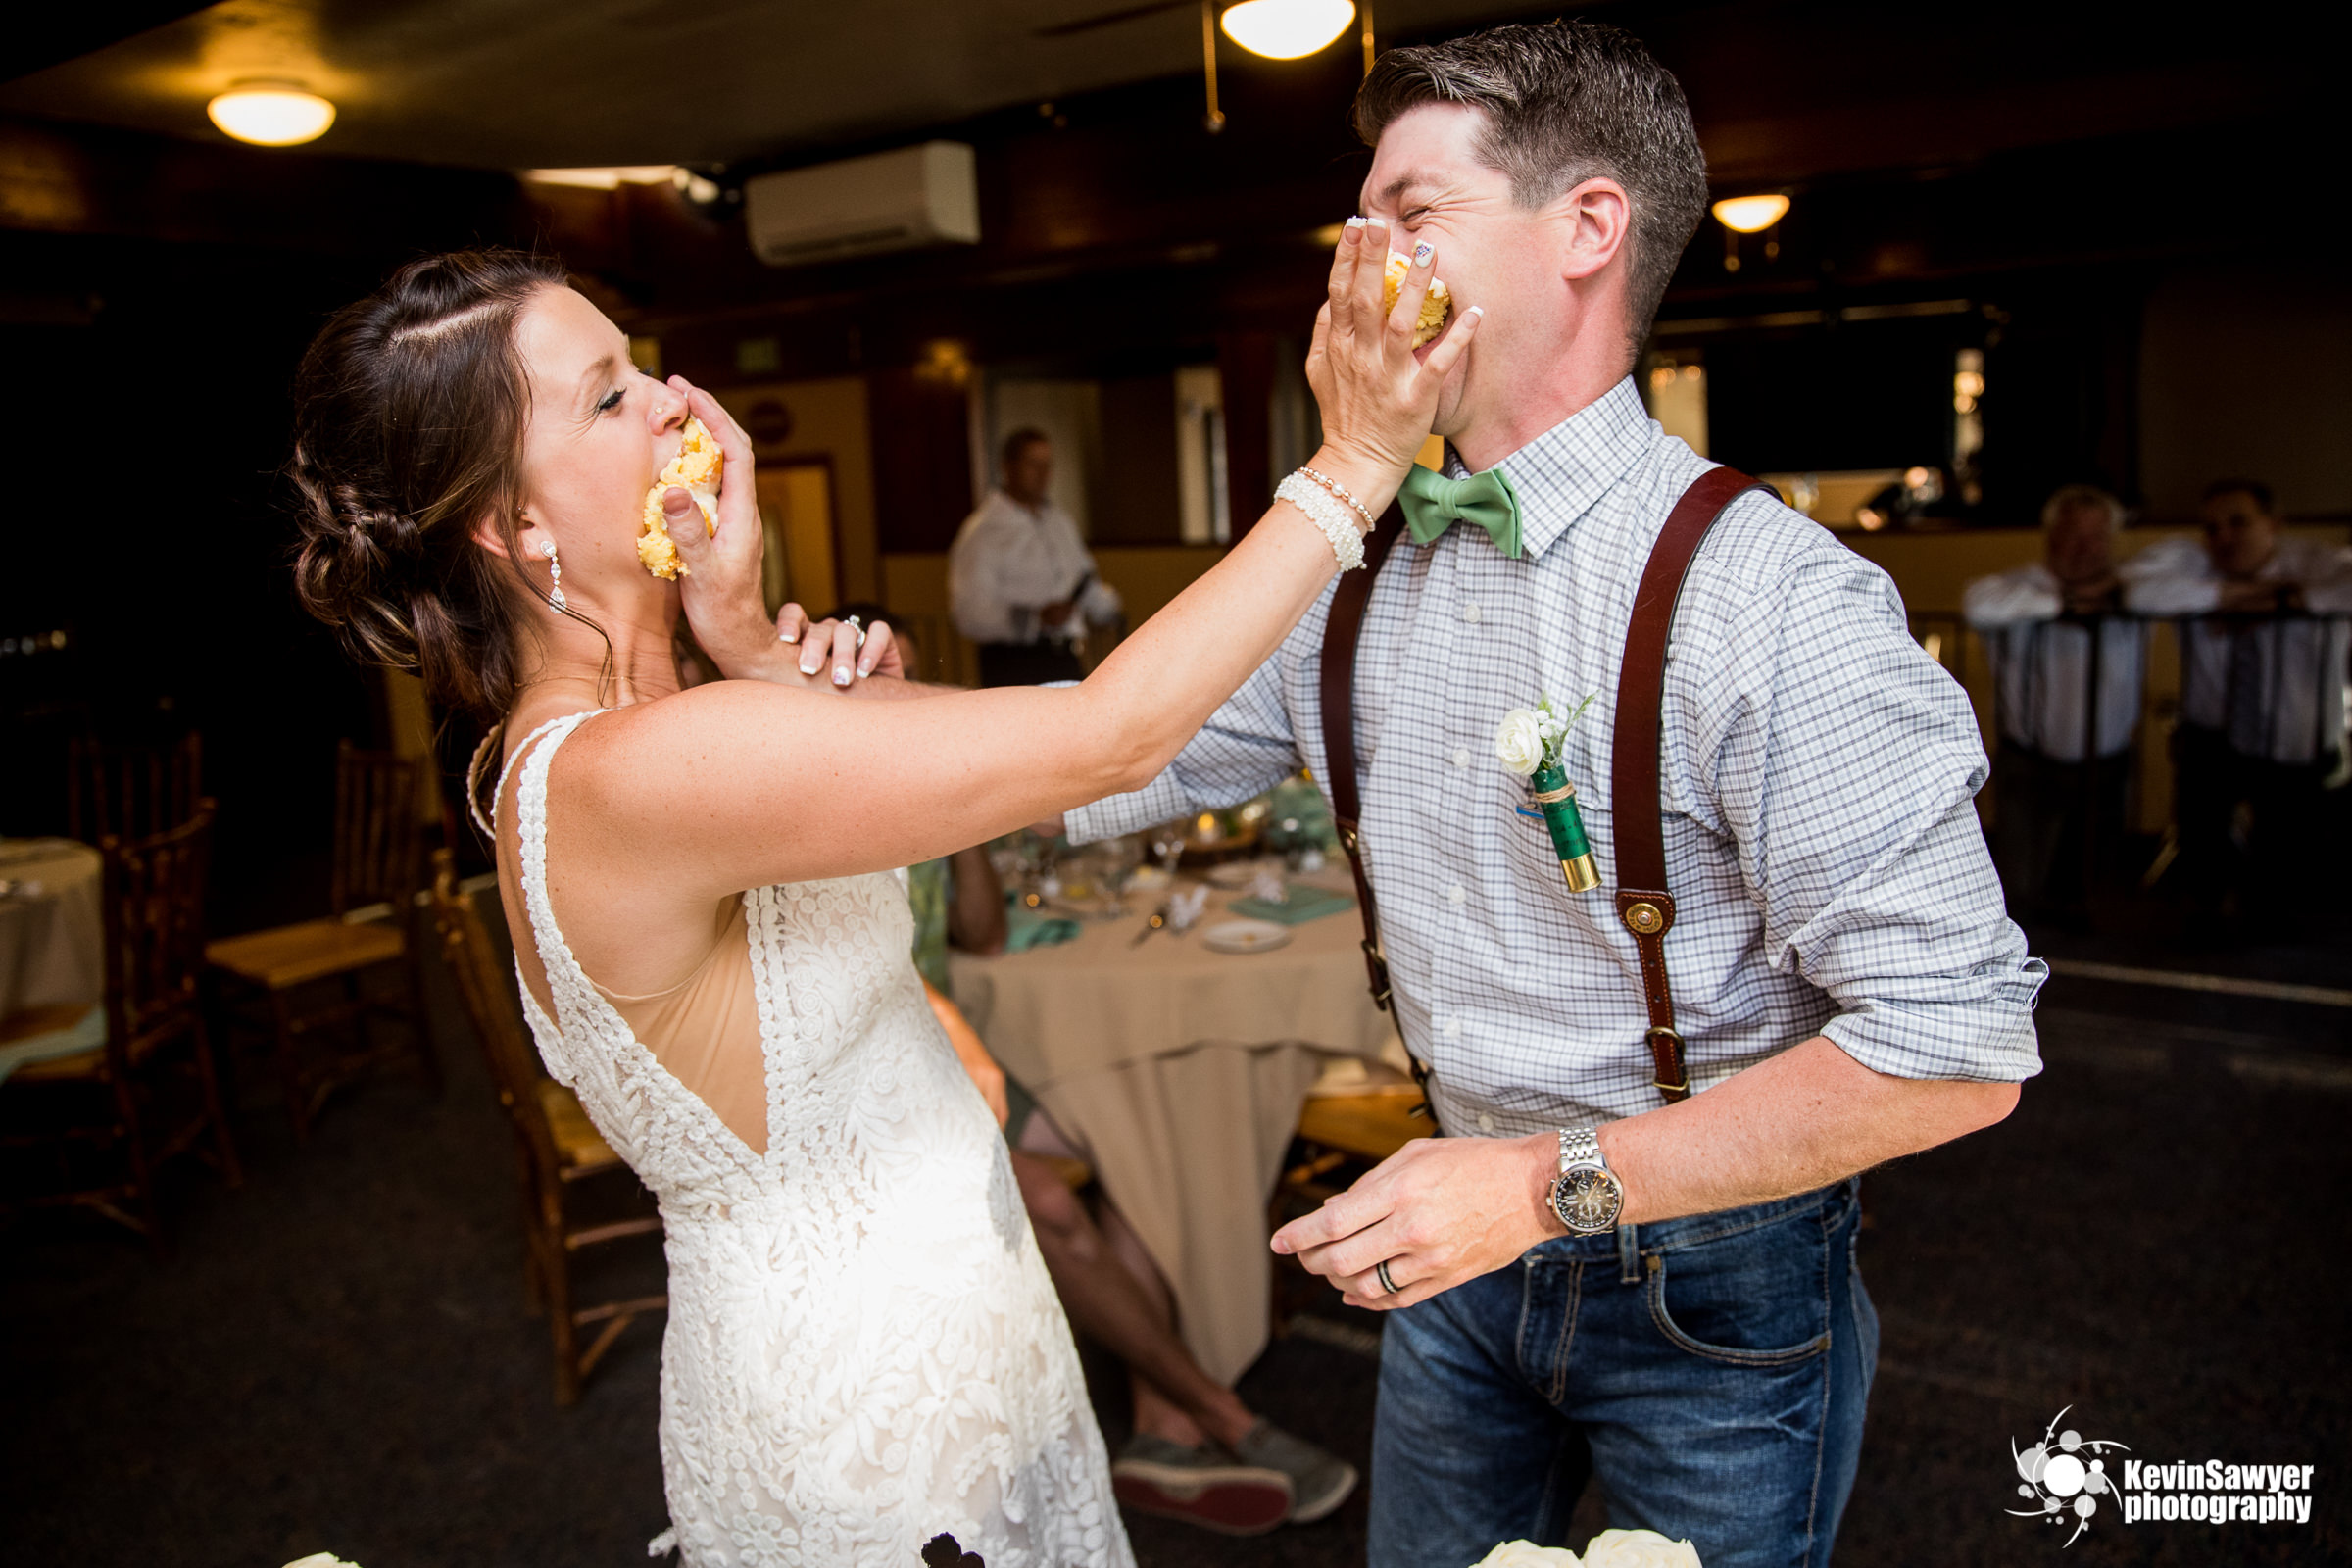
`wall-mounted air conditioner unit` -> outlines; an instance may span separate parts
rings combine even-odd
[[[891,152],[755,176],[744,187],[747,226],[755,252],[770,266],[791,266],[946,243],[975,243],[980,237],[974,152],[967,144],[935,141]]]

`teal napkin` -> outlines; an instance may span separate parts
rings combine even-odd
[[[1080,922],[1067,917],[1044,915],[1020,904],[1016,899],[1009,904],[1007,910],[1006,953],[1022,953],[1037,948],[1054,946],[1074,940],[1081,934]]]
[[[1268,920],[1287,925],[1299,924],[1355,907],[1352,896],[1295,884],[1290,888],[1288,902],[1276,905],[1253,897],[1236,900],[1228,906],[1229,912],[1240,916]]]

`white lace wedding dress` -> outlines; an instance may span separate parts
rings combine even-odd
[[[555,721],[518,748],[521,881],[556,1017],[522,986],[525,1010],[550,1073],[576,1091],[594,1124],[659,1199],[666,1232],[670,1304],[663,1348],[660,1432],[672,1528],[651,1549],[678,1548],[690,1568],[917,1567],[922,1544],[944,1531],[995,1568],[1132,1565],[1070,1334],[1028,1224],[1001,1137],[931,1013],[909,957],[912,922],[906,898],[889,873],[762,888],[744,894],[767,1087],[768,1150],[756,1153],[667,1071],[590,983],[554,921],[545,880],[547,776],[556,750],[588,713]]]

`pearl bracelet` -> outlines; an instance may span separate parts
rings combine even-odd
[[[1363,536],[1351,514],[1330,492],[1296,471],[1284,478],[1275,493],[1278,500],[1289,502],[1322,531],[1332,547],[1342,572],[1358,568],[1364,564]]]
[[[1376,526],[1377,520],[1369,510],[1344,486],[1334,479],[1309,466],[1301,466],[1297,471],[1331,493],[1353,509],[1362,518],[1366,531]]]

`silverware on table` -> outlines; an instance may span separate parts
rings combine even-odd
[[[1150,915],[1145,925],[1130,942],[1131,947],[1140,947],[1152,933],[1167,927],[1168,902],[1163,902],[1160,906]]]

